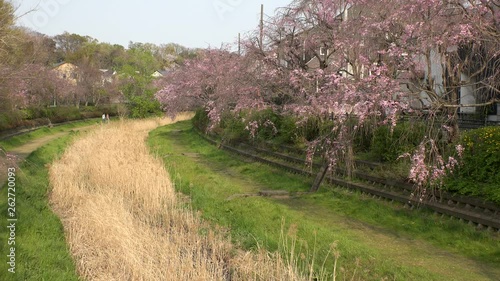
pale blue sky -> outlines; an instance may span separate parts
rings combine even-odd
[[[47,35],[57,35],[65,31],[90,36],[104,42],[128,46],[129,41],[160,44],[173,42],[189,47],[220,47],[222,42],[231,43],[236,41],[238,32],[245,33],[254,29],[258,26],[260,11],[260,4],[264,3],[266,15],[273,15],[276,8],[287,6],[292,0],[273,0],[266,3],[262,0],[181,0],[175,1],[159,0],[16,0],[10,0],[18,8],[17,13],[19,15],[31,9],[36,10],[20,18],[17,24],[25,26]]]

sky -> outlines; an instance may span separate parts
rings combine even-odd
[[[66,31],[84,36],[87,35],[100,41],[127,47],[130,41],[136,42],[160,44],[167,43],[177,43],[187,47],[194,48],[220,47],[222,43],[233,43],[237,41],[238,33],[244,34],[257,28],[259,23],[260,15],[260,6],[263,2],[266,16],[272,16],[277,8],[287,6],[293,0],[273,0],[266,3],[262,0],[141,0],[11,0],[12,5],[17,8],[16,15],[20,16],[17,24],[50,36],[61,34]]]

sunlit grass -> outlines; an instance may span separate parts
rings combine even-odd
[[[0,268],[0,280],[59,280],[64,281],[79,280],[66,243],[60,220],[50,209],[47,196],[49,183],[48,172],[46,166],[59,156],[60,156],[75,134],[70,134],[56,140],[32,153],[20,167],[16,169],[17,173],[16,182],[16,209],[18,216],[16,232],[16,274],[7,272],[7,259],[3,257]],[[7,205],[7,189],[5,185],[1,191],[0,210],[2,223],[6,223]],[[6,227],[0,227],[0,234],[0,252],[6,256],[7,250],[10,246],[5,242],[8,235]]]
[[[285,219],[288,225],[297,225],[298,237],[310,255],[314,249],[316,264],[332,273],[334,263],[330,249],[333,242],[338,241],[336,249],[340,254],[338,273],[352,274],[357,269],[356,277],[365,280],[379,280],[383,278],[402,280],[488,280],[488,273],[482,273],[476,262],[489,269],[495,274],[500,272],[500,268],[495,266],[500,259],[498,250],[500,245],[490,234],[477,232],[471,227],[446,218],[442,219],[424,211],[411,211],[395,204],[373,200],[364,195],[342,189],[324,186],[317,194],[286,200],[276,200],[254,197],[225,200],[236,193],[249,193],[264,189],[282,189],[292,191],[307,191],[311,183],[310,179],[289,174],[262,164],[250,162],[215,148],[202,139],[192,130],[189,123],[185,122],[156,130],[150,134],[150,145],[154,151],[164,158],[179,190],[191,197],[194,207],[201,212],[204,218],[220,225],[229,227],[234,241],[249,250],[263,246],[271,250],[279,249],[281,219]],[[439,256],[441,251],[448,251],[449,258]],[[323,266],[326,256],[330,257]],[[357,260],[361,266],[356,268]]]

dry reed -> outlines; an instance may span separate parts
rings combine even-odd
[[[261,251],[257,253],[239,251],[233,248],[228,237],[221,231],[211,231],[203,236],[199,229],[210,229],[197,215],[181,206],[162,161],[151,156],[144,142],[148,131],[169,122],[164,120],[124,121],[104,125],[74,142],[59,160],[50,167],[51,192],[50,197],[51,206],[63,223],[67,240],[79,274],[86,280],[275,280],[303,280],[293,265],[278,254]],[[186,115],[177,120],[190,118]]]

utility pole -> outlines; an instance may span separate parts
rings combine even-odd
[[[241,57],[241,33],[238,33],[238,53]]]
[[[263,50],[263,46],[264,28],[264,4],[261,4],[261,11],[260,28],[260,44],[261,50]]]

